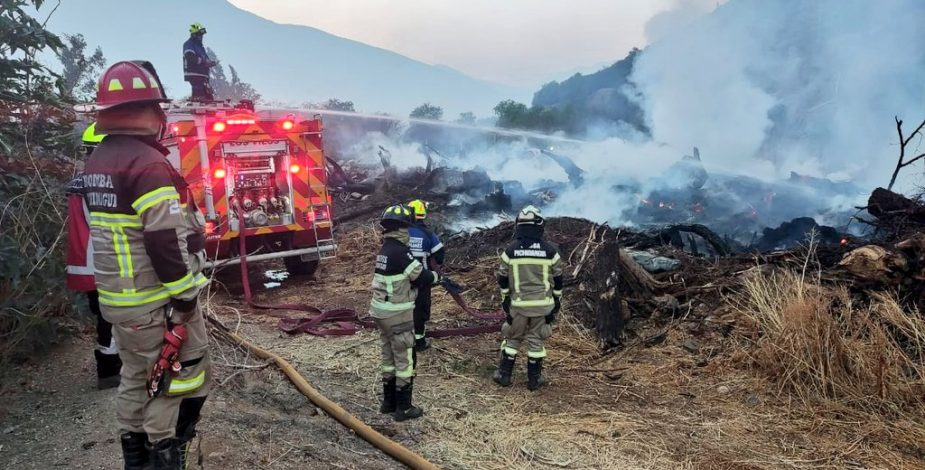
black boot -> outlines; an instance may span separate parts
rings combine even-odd
[[[147,470],[149,462],[149,456],[147,446],[147,436],[145,433],[125,432],[120,437],[123,454],[124,470]]]
[[[396,410],[396,377],[382,378],[383,390],[383,400],[380,407],[380,413],[394,413]]]
[[[512,385],[512,374],[515,363],[516,357],[517,356],[509,355],[502,350],[500,364],[493,376],[493,380],[500,385],[506,387]]]
[[[537,390],[547,383],[542,373],[542,368],[543,358],[529,358],[527,367],[528,383],[528,388],[531,392]]]
[[[417,352],[422,352],[430,349],[431,345],[431,339],[424,337],[416,338],[415,341],[414,350]]]
[[[152,446],[151,453],[152,470],[182,470],[180,452],[180,442],[175,438],[161,440]]]
[[[94,353],[98,378],[96,387],[100,390],[117,387],[121,381],[120,372],[122,364],[118,355],[114,354],[103,354],[100,350],[95,350]]]
[[[417,407],[412,404],[413,387],[413,383],[409,383],[404,386],[396,390],[396,410],[393,416],[395,420],[399,422],[420,417],[425,413],[421,408]]]
[[[201,468],[202,460],[201,454],[191,455],[192,443],[197,434],[196,429],[196,425],[200,418],[201,410],[207,397],[184,398],[180,405],[176,429],[176,441],[178,449],[180,464],[179,468],[185,470],[192,467],[192,462],[197,461]]]

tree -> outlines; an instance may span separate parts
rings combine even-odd
[[[352,101],[342,101],[335,98],[331,98],[324,102],[315,105],[320,109],[348,112],[356,112],[354,104]]]
[[[920,154],[906,161],[906,149],[908,145],[916,135],[920,134],[925,124],[924,119],[909,136],[905,137],[902,129],[903,121],[896,117],[894,117],[896,125],[900,147],[900,153],[898,159],[897,164],[893,173],[887,189],[891,190],[895,183],[899,172],[901,169],[921,159],[925,158],[925,153]]]
[[[509,99],[500,102],[492,109],[498,118],[497,125],[499,127],[507,128],[516,127],[518,123],[523,122],[523,117],[527,114],[528,110],[526,105]]]
[[[471,112],[464,112],[460,113],[459,117],[456,121],[457,123],[469,125],[475,124],[476,120],[476,116]]]
[[[208,48],[207,53],[217,64],[210,69],[210,80],[216,99],[229,99],[233,101],[239,101],[245,99],[257,102],[261,96],[254,88],[251,84],[242,81],[234,67],[229,64],[230,80],[226,76],[223,66],[212,49]]]
[[[77,153],[77,141],[74,130],[74,114],[64,90],[64,79],[36,60],[39,53],[45,51],[57,53],[65,46],[59,37],[45,29],[44,24],[29,14],[42,8],[43,0],[0,0],[0,201],[5,201],[3,211],[4,229],[0,231],[0,368],[17,353],[34,354],[40,347],[48,345],[54,337],[53,321],[72,309],[72,299],[65,295],[48,295],[59,292],[64,282],[62,231],[65,215],[60,207],[66,182],[73,174],[73,168],[65,157]]]
[[[64,82],[63,86],[65,95],[75,100],[86,101],[94,95],[96,90],[96,78],[106,64],[106,60],[100,47],[96,48],[92,55],[88,56],[84,55],[88,44],[82,34],[64,35],[66,42],[58,52],[58,57],[63,67],[62,78]]]
[[[413,110],[408,117],[416,119],[441,120],[443,116],[443,108],[428,103],[424,103]]]

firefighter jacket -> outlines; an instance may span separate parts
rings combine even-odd
[[[403,229],[385,233],[382,247],[377,257],[375,271],[372,283],[372,297],[369,314],[374,318],[389,318],[395,315],[413,312],[417,291],[416,287],[434,284],[439,278],[437,274],[427,269],[417,260],[413,256],[407,244],[408,238],[408,229]]]
[[[200,78],[209,79],[210,59],[202,42],[201,38],[190,37],[183,45],[184,79],[188,81],[191,78]]]
[[[445,256],[445,252],[444,247],[437,236],[421,221],[409,228],[409,247],[411,252],[415,259],[422,263],[423,267],[432,268],[434,267],[428,262],[432,259],[438,266],[443,264]]]
[[[90,217],[83,198],[83,178],[79,174],[69,185],[66,189],[68,201],[66,270],[66,285],[69,290],[80,292],[91,292],[96,290],[94,277],[93,248],[90,233],[89,221]]]
[[[180,311],[193,310],[200,287],[207,282],[200,270],[204,260],[204,218],[196,206],[186,182],[165,158],[169,152],[150,137],[111,135],[103,140],[89,158],[83,176],[85,199],[89,210],[97,289],[104,317],[112,323],[120,323],[170,303]]]
[[[498,272],[498,282],[501,289],[502,298],[510,296],[511,312],[515,311],[525,316],[546,316],[551,312],[555,304],[555,298],[561,297],[563,277],[560,256],[556,246],[542,239],[541,235],[515,233],[515,240],[507,246],[501,255],[501,260]],[[517,231],[522,233],[520,226]]]

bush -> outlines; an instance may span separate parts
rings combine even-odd
[[[925,409],[925,320],[919,312],[905,310],[893,295],[876,292],[863,302],[855,300],[845,287],[824,287],[816,280],[808,281],[800,274],[790,271],[777,272],[760,272],[746,278],[743,289],[732,301],[739,313],[752,322],[757,334],[752,337],[754,347],[749,351],[750,364],[765,374],[777,384],[780,391],[793,393],[804,401],[835,400],[855,407],[886,412]]]

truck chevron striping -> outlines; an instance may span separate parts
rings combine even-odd
[[[263,247],[263,254],[269,249],[287,260],[287,267],[304,265],[309,272],[319,259],[332,256],[336,247],[333,238],[331,199],[326,187],[327,179],[323,149],[322,124],[318,116],[306,117],[273,110],[255,109],[248,103],[177,103],[167,109],[168,127],[162,142],[170,151],[169,159],[189,184],[197,204],[204,212],[207,235],[206,250],[212,262],[236,259],[239,251],[236,241],[243,228],[248,238],[248,251]],[[237,207],[243,215],[239,219]]]

